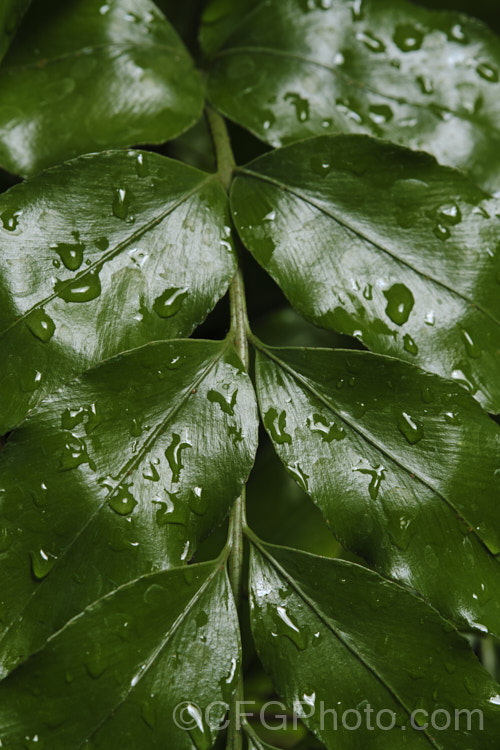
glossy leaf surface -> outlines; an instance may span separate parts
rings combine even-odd
[[[32,6],[0,70],[0,164],[8,170],[27,175],[82,153],[138,143],[160,143],[182,132],[200,117],[203,101],[200,79],[189,56],[178,37],[154,3],[144,0],[118,0],[106,4],[99,0],[38,0]]]
[[[361,748],[432,748],[460,750],[493,750],[497,745],[500,723],[498,686],[476,660],[466,641],[430,607],[409,592],[358,565],[258,543],[259,547],[252,545],[251,570],[251,612],[253,633],[261,659],[287,702],[330,750],[357,750]],[[485,730],[470,732],[464,720],[455,730],[455,710],[482,710]],[[451,728],[437,731],[430,726],[433,711],[445,711],[435,719],[441,727],[449,714]],[[389,731],[375,731],[375,721],[381,710],[380,723],[387,727],[395,716],[395,728]],[[355,731],[344,728],[357,723],[359,715],[360,727]],[[333,710],[338,716],[335,730]],[[372,711],[367,722],[366,708]]]
[[[267,349],[257,353],[257,390],[264,424],[288,472],[314,499],[342,544],[368,561],[374,568],[420,591],[440,612],[464,626],[500,635],[500,563],[496,556],[500,551],[500,529],[497,506],[500,495],[500,429],[460,387],[403,362],[365,352],[319,349]]]
[[[0,451],[1,671],[5,673],[45,641],[46,637],[100,596],[142,574],[187,562],[196,550],[197,542],[224,518],[250,472],[257,443],[256,401],[250,380],[230,343],[189,340],[152,343],[107,361],[62,388],[46,399]]]
[[[16,186],[0,197],[0,323],[2,355],[0,366],[0,434],[18,424],[30,406],[56,386],[107,357],[149,341],[188,335],[201,322],[226,290],[236,266],[230,233],[227,198],[216,178],[185,165],[148,152],[130,151],[84,156]]]
[[[500,39],[479,22],[454,13],[428,11],[401,0],[266,0],[239,24],[215,59],[209,83],[209,97],[222,112],[275,147],[314,134],[347,132],[366,133],[433,153],[441,162],[470,170],[481,184],[497,190],[500,186],[500,131],[498,126],[500,85]]]
[[[240,650],[237,616],[224,567],[210,563],[181,568],[142,577],[100,599],[70,622],[36,654],[0,684],[0,733],[3,745],[12,749],[47,746],[56,750],[81,747],[104,748],[133,747],[164,748],[168,746],[181,750],[211,748],[225,713],[224,703],[229,702],[239,670]],[[190,731],[178,727],[174,717],[190,726]]]
[[[438,165],[432,157],[361,136],[325,136],[294,145],[264,156],[242,169],[233,186],[231,198],[234,217],[243,241],[263,267],[271,274],[300,313],[322,327],[357,336],[368,348],[405,359],[454,379],[470,391],[489,411],[500,412],[500,205],[457,172]]]
[[[3,0],[0,9],[0,60],[2,59],[7,50],[10,43],[30,3],[30,0]]]

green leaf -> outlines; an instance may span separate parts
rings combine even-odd
[[[11,41],[31,1],[32,0],[2,0],[2,4],[0,7],[0,61],[6,52]]]
[[[482,750],[496,747],[500,727],[498,686],[476,660],[466,641],[428,605],[400,587],[357,565],[263,544],[252,544],[250,581],[252,628],[260,657],[287,703],[329,748],[337,750],[356,748],[432,748],[460,750]],[[467,719],[462,715],[455,730],[455,710],[477,711],[470,719],[474,732],[467,731]],[[448,716],[451,720],[449,729],[436,731],[431,725],[433,711],[438,711],[435,721],[442,728]],[[376,721],[387,727],[394,721],[393,731],[376,731]],[[484,730],[477,732],[478,710],[483,712]],[[361,726],[355,731],[346,729],[344,723],[352,728],[359,720]],[[335,731],[333,711],[338,718]]]
[[[191,566],[145,576],[113,591],[79,614],[52,638],[42,649],[0,684],[0,732],[3,744],[9,748],[48,747],[54,750],[82,747],[91,748],[146,747],[158,750],[167,746],[182,750],[210,750],[234,690],[239,671],[240,649],[237,615],[224,566],[218,562]],[[191,727],[189,731],[178,726],[183,722]]]
[[[190,58],[177,35],[155,5],[147,0],[118,0],[106,4],[99,0],[78,0],[69,4],[64,0],[37,0],[26,17],[21,30],[4,61],[0,74],[0,162],[6,169],[25,175],[33,173],[81,153],[138,143],[160,143],[175,136],[193,124],[200,116],[203,103],[201,82]]]
[[[497,555],[500,551],[500,529],[497,506],[500,490],[499,462],[500,429],[460,387],[401,361],[366,352],[320,349],[262,349],[256,354],[257,390],[263,421],[279,455],[292,477],[317,503],[340,542],[383,573],[416,589],[446,616],[459,622],[462,626],[500,635],[500,567]]]
[[[5,445],[0,454],[0,509],[1,671],[5,673],[45,642],[46,637],[98,597],[140,575],[186,562],[195,551],[197,542],[224,518],[250,472],[257,444],[256,404],[252,385],[230,342],[180,340],[150,344],[114,358],[83,374],[46,399]]]
[[[366,133],[431,152],[443,163],[471,170],[481,184],[498,189],[500,181],[500,131],[498,125],[498,104],[500,93],[500,40],[480,22],[455,13],[429,11],[399,0],[267,0],[241,22],[216,57],[209,81],[208,94],[214,104],[226,115],[276,147],[312,135],[343,132]]]
[[[236,268],[226,196],[216,177],[149,152],[123,151],[81,157],[27,181],[0,196],[0,327],[2,339],[2,357],[0,365],[0,434],[20,423],[28,408],[53,388],[105,358],[150,341],[189,335],[225,292]]]
[[[362,136],[325,136],[296,144],[262,157],[241,170],[233,185],[231,200],[235,221],[242,240],[265,269],[273,276],[297,310],[319,326],[357,336],[368,348],[408,360],[447,377],[453,377],[491,411],[500,412],[500,204],[455,171],[439,166],[432,157]]]

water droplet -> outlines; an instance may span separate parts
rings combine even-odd
[[[34,552],[31,552],[30,556],[32,573],[37,580],[42,580],[51,572],[57,560],[56,556],[42,549],[40,549]]]
[[[207,397],[210,402],[218,404],[223,412],[231,416],[234,416],[234,409],[236,402],[238,390],[236,388],[228,401],[224,396],[224,395],[214,390],[208,390]]]
[[[353,21],[358,21],[363,19],[363,10],[362,6],[363,0],[353,0],[352,5],[352,17]]]
[[[446,226],[442,224],[438,224],[434,227],[433,231],[437,238],[444,241],[448,239],[451,235],[450,229]]]
[[[117,513],[124,516],[130,514],[138,504],[137,502],[131,493],[129,487],[120,484],[112,493],[108,500],[110,507]]]
[[[185,725],[190,727],[188,732],[197,750],[210,750],[213,744],[211,739],[210,732],[205,723],[202,713],[197,705],[191,703],[187,703],[184,708],[185,716]],[[188,720],[190,716],[193,721]]]
[[[423,426],[420,422],[414,419],[404,410],[398,420],[398,427],[400,431],[409,443],[413,445],[419,442],[424,436]]]
[[[423,32],[412,26],[407,24],[403,24],[396,27],[393,38],[395,43],[401,51],[406,52],[414,51],[421,48],[424,37]]]
[[[422,93],[427,94],[425,95],[430,95],[434,93],[434,84],[431,78],[425,75],[417,76],[417,81],[421,89]]]
[[[392,109],[387,105],[374,105],[370,107],[369,112],[370,119],[377,125],[382,125],[392,120],[394,115]]]
[[[375,468],[355,467],[354,470],[362,474],[365,474],[371,477],[371,481],[368,488],[370,496],[373,500],[377,499],[382,482],[385,478],[386,469],[381,465],[379,465]]]
[[[54,249],[58,254],[62,262],[68,270],[75,271],[80,267],[83,261],[85,245],[78,241],[77,243],[60,243],[56,245],[51,245],[51,249]]]
[[[98,679],[108,667],[108,663],[101,646],[99,643],[95,643],[92,647],[91,651],[87,653],[85,661],[85,666],[89,675],[94,679]]]
[[[181,472],[184,467],[182,460],[182,451],[193,446],[188,442],[181,442],[180,435],[174,433],[172,436],[172,441],[168,448],[165,450],[165,454],[172,472],[172,482],[175,483],[179,482]]]
[[[493,82],[495,83],[499,81],[499,76],[498,69],[494,66],[489,63],[485,62],[480,62],[476,68],[476,71],[480,77],[489,82]]]
[[[275,636],[280,636],[288,638],[296,647],[299,650],[304,650],[307,646],[307,635],[299,629],[283,606],[278,606],[276,610],[273,614],[273,618],[277,632],[272,634]]]
[[[60,457],[59,466],[59,471],[66,471],[74,469],[85,463],[90,463],[85,441],[72,433],[67,438]]]
[[[413,339],[409,334],[405,334],[403,338],[404,348],[409,354],[417,355],[419,350],[417,345]]]
[[[452,226],[456,225],[460,223],[462,219],[462,214],[460,209],[456,203],[445,203],[436,209],[436,214],[439,221],[443,224]]]
[[[187,295],[188,291],[187,287],[174,287],[165,290],[161,295],[156,298],[153,304],[153,308],[159,317],[164,318],[168,318],[176,314],[179,310],[183,302]]]
[[[55,331],[56,327],[54,321],[45,312],[43,308],[39,308],[34,310],[26,317],[25,321],[26,325],[33,335],[37,337],[41,341],[45,343],[51,339]]]
[[[469,357],[476,359],[481,356],[481,349],[473,339],[471,335],[465,330],[461,328],[461,334],[465,345],[466,351]]]
[[[475,683],[473,678],[467,675],[464,679],[464,685],[467,691],[471,696],[475,695],[476,691],[476,688]]]
[[[149,469],[143,470],[142,474],[143,478],[154,482],[158,482],[160,478],[159,472],[158,471],[154,464],[150,460],[149,465]]]
[[[439,560],[437,555],[435,551],[431,545],[426,545],[424,549],[424,556],[426,564],[429,568],[434,569],[439,569]]]
[[[292,92],[287,92],[284,96],[285,101],[290,102],[295,109],[296,117],[301,122],[306,122],[309,118],[309,103],[307,99],[302,98],[299,94]]]
[[[369,31],[364,31],[356,33],[356,39],[360,41],[371,51],[377,53],[381,53],[385,51],[386,47],[384,43],[378,38]]]
[[[422,397],[422,401],[425,403],[431,403],[433,398],[432,392],[429,386],[423,386],[421,392]]]
[[[156,510],[156,522],[159,526],[163,526],[167,524],[171,524],[186,525],[187,521],[187,514],[185,506],[182,504],[174,504],[174,500],[176,500],[176,493],[167,493],[167,500],[154,500],[153,502],[160,507]]]
[[[8,209],[2,213],[0,218],[4,229],[11,232],[16,230],[18,226],[19,220],[22,214],[22,211],[13,209]]]
[[[452,40],[462,43],[467,43],[467,36],[463,28],[460,24],[455,24],[450,30],[449,35]]]
[[[145,153],[138,153],[135,160],[136,170],[137,175],[141,178],[143,178],[147,176],[149,172],[147,156]]]
[[[320,414],[315,413],[307,419],[307,423],[311,431],[320,435],[323,441],[329,443],[333,440],[341,440],[345,438],[346,434],[342,426],[338,426],[333,422],[328,420],[327,418]]]
[[[123,188],[116,188],[113,195],[112,210],[114,216],[123,220],[127,219],[130,199],[127,190]]]
[[[270,434],[272,439],[278,444],[292,443],[292,436],[286,432],[286,411],[281,411],[278,416],[278,411],[272,406],[266,413],[264,417],[264,424]]]
[[[387,300],[387,305],[385,311],[388,317],[397,325],[402,325],[407,322],[415,303],[414,297],[411,291],[403,284],[398,283],[394,285],[388,290],[384,291],[383,293]]]
[[[101,293],[101,285],[98,272],[89,272],[68,284],[64,281],[57,281],[53,288],[57,296],[67,302],[84,303],[97,298]]]
[[[294,464],[287,465],[287,470],[295,480],[300,487],[306,492],[308,491],[308,483],[309,475],[307,475],[299,465],[298,462],[294,462]]]
[[[200,486],[195,486],[191,493],[188,501],[190,509],[196,514],[201,516],[205,514],[207,510],[208,506],[208,499],[205,492],[204,494]]]

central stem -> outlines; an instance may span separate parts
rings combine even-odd
[[[247,336],[248,324],[244,284],[240,260],[238,256],[238,268],[229,289],[231,322],[230,334],[233,339],[234,345],[247,371],[249,366],[249,354]],[[229,539],[230,552],[228,565],[230,582],[237,606],[241,597],[242,572],[243,568],[243,530],[245,523],[245,488],[243,488],[241,495],[234,503],[230,514]],[[207,108],[206,114],[213,140],[216,154],[218,179],[228,194],[236,165],[224,119],[211,108]],[[240,674],[238,685],[232,702],[227,741],[227,750],[242,750],[242,737],[238,712],[238,702],[243,700],[243,690],[242,675]]]

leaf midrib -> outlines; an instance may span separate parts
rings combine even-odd
[[[275,569],[289,584],[303,601],[324,624],[344,647],[369,671],[403,708],[411,719],[412,714],[412,710],[408,708],[403,700],[392,686],[388,683],[353,645],[348,643],[320,607],[304,592],[299,584],[280,564],[266,549],[263,545],[258,544],[252,535],[252,541]],[[436,743],[431,735],[430,736],[425,728],[423,731],[424,735],[432,747],[440,750],[441,746]]]
[[[365,90],[385,100],[412,107],[426,112],[435,114],[429,106],[400,97],[383,93],[360,80],[354,79],[342,71],[302,55],[283,50],[254,46],[242,46],[219,51],[214,59],[233,56],[240,54],[258,54],[285,58],[320,68],[343,80],[347,85]],[[491,123],[484,123],[481,119],[470,116],[466,110],[458,112],[443,106],[438,102],[433,102],[432,107],[436,110],[470,123],[478,127],[486,133],[492,132],[500,135],[500,130],[495,129]]]
[[[217,181],[217,174],[209,175],[190,190],[182,195],[181,197],[156,217],[142,226],[113,248],[105,253],[100,258],[84,268],[77,274],[60,285],[57,292],[54,292],[35,304],[12,322],[4,331],[0,332],[0,339],[2,339],[10,330],[23,321],[34,311],[47,304],[54,299],[59,297],[62,291],[90,273],[100,267],[118,255],[129,245],[160,224],[173,212],[194,195],[212,182]]]
[[[177,404],[169,411],[165,417],[150,434],[145,440],[142,446],[133,457],[123,467],[119,472],[115,485],[89,517],[87,521],[58,556],[49,575],[38,582],[36,587],[27,599],[20,611],[16,612],[16,616],[0,637],[0,643],[2,643],[30,604],[38,595],[40,591],[44,591],[46,582],[50,580],[53,571],[60,566],[61,562],[79,539],[93,523],[119,487],[120,484],[134,466],[140,462],[163,431],[168,423],[178,414],[192,394],[193,389],[197,389],[199,385],[223,356],[230,346],[230,342],[226,340],[212,359],[199,376],[192,381],[185,389]]]
[[[276,363],[300,384],[308,390],[340,420],[376,450],[389,459],[406,474],[412,474],[425,487],[438,497],[456,514],[465,520],[472,529],[472,533],[489,555],[500,563],[500,559],[492,554],[477,531],[475,523],[470,523],[464,514],[463,510],[456,508],[453,504],[440,490],[433,487],[431,483],[420,475],[416,470],[406,468],[399,458],[393,456],[389,449],[378,442],[375,437],[367,433],[356,421],[351,421],[350,416],[336,410],[325,395],[318,391],[307,377],[302,375],[291,366],[284,362],[265,348],[261,348],[262,352]]]
[[[500,326],[500,321],[482,305],[450,286],[445,282],[418,269],[407,260],[396,255],[377,241],[371,238],[360,229],[350,224],[347,219],[343,219],[300,191],[272,177],[256,172],[247,168],[238,168],[237,173],[269,184],[301,200],[327,216],[341,226],[350,231],[360,239],[389,256],[389,257],[405,266],[424,280],[432,282],[471,305],[488,318],[495,324]]]

